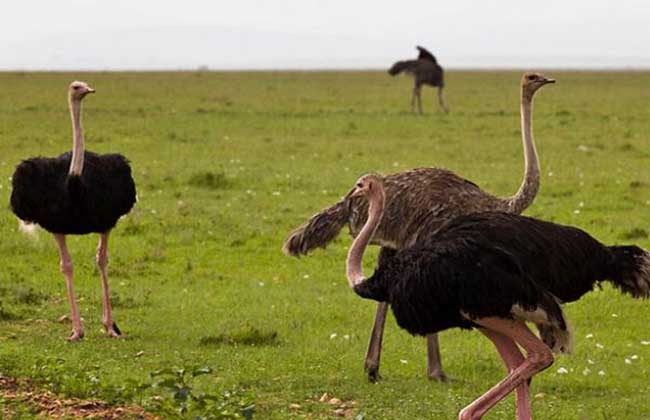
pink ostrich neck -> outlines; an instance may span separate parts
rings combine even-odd
[[[365,250],[370,240],[374,234],[381,220],[384,211],[385,197],[383,186],[377,184],[379,190],[374,194],[368,197],[369,203],[368,218],[361,231],[355,239],[349,251],[346,266],[346,274],[351,288],[362,282],[365,278],[362,267],[362,261]]]
[[[524,151],[525,165],[525,170],[524,179],[517,193],[508,200],[511,213],[520,213],[532,203],[539,189],[540,175],[540,170],[538,157],[533,137],[532,120],[533,98],[534,93],[522,88],[521,99],[521,126]]]
[[[76,98],[70,97],[69,102],[73,128],[73,146],[71,162],[69,173],[71,175],[75,175],[80,176],[82,172],[84,163],[84,140],[83,131],[81,123],[81,100]]]

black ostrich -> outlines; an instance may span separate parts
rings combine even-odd
[[[408,60],[395,62],[388,72],[392,77],[403,72],[414,76],[414,86],[411,101],[411,106],[412,112],[415,112],[415,103],[417,98],[418,110],[421,115],[422,111],[421,90],[423,85],[429,85],[433,87],[438,87],[438,98],[439,104],[445,113],[449,112],[449,108],[445,105],[443,97],[444,79],[444,71],[437,61],[433,54],[421,46],[417,46],[419,53],[417,60]]]
[[[22,161],[17,167],[12,179],[11,207],[16,216],[25,223],[39,225],[54,235],[60,251],[60,268],[66,279],[67,288],[74,330],[68,340],[73,341],[85,336],[73,290],[73,264],[64,239],[66,234],[77,234],[100,233],[100,238],[96,256],[96,262],[100,271],[103,291],[103,323],[110,337],[119,337],[121,332],[112,318],[107,273],[109,233],[120,217],[128,213],[136,201],[136,190],[127,159],[119,154],[100,155],[84,150],[84,140],[81,122],[81,101],[86,95],[96,91],[83,82],[75,81],[70,84],[68,95],[73,127],[73,150],[54,158],[37,157]]]
[[[351,288],[362,297],[390,304],[398,324],[412,334],[426,335],[454,327],[478,329],[494,343],[509,372],[506,378],[460,412],[459,420],[479,419],[510,392],[516,390],[518,420],[530,419],[529,379],[553,363],[553,352],[570,352],[572,337],[561,304],[577,300],[600,282],[608,280],[618,289],[637,298],[650,298],[650,254],[635,246],[605,246],[579,229],[507,213],[481,213],[458,217],[412,247],[382,257],[374,274],[369,278],[364,277],[361,265],[364,252],[383,215],[385,196],[381,177],[367,174],[358,181],[350,196],[365,196],[369,202],[368,220],[350,248],[347,261],[347,275]],[[526,325],[527,321],[536,324],[541,338],[532,333]],[[521,346],[528,354],[524,357],[517,346]]]

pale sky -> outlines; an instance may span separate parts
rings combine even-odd
[[[203,66],[213,69],[284,69],[387,68],[394,60],[414,57],[417,43],[428,47],[446,68],[650,68],[650,0],[493,0],[451,0],[444,2],[433,0],[279,0],[273,1],[245,0],[4,0],[0,12],[0,69],[52,70],[193,69]]]

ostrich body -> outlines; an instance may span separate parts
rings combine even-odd
[[[444,72],[442,68],[438,63],[434,55],[423,47],[417,46],[419,53],[418,60],[412,60],[398,61],[387,71],[392,77],[404,72],[414,77],[414,86],[411,101],[411,111],[415,112],[416,99],[420,115],[423,111],[422,109],[421,90],[423,85],[427,85],[438,88],[438,99],[440,107],[446,113],[450,112],[448,108],[445,104],[443,96],[444,80]]]
[[[102,281],[103,295],[103,323],[110,337],[119,337],[121,333],[112,317],[106,268],[108,263],[108,239],[110,230],[115,226],[119,218],[129,212],[136,200],[135,184],[131,176],[131,169],[126,158],[118,154],[101,155],[84,150],[84,139],[81,121],[81,102],[86,95],[96,92],[85,83],[76,81],[69,86],[69,102],[73,127],[73,150],[54,158],[33,158],[25,160],[19,164],[12,178],[11,209],[22,222],[38,224],[54,235],[60,251],[60,269],[65,275],[74,331],[68,339],[72,341],[82,338],[84,333],[73,290],[73,264],[65,242],[65,234],[77,234],[100,233],[100,238],[96,258]]]
[[[525,168],[524,179],[517,193],[510,197],[496,197],[482,190],[475,184],[447,170],[438,168],[420,168],[389,175],[383,178],[386,195],[386,208],[381,222],[369,242],[382,247],[380,259],[389,258],[392,252],[412,246],[449,220],[461,215],[486,211],[497,211],[519,214],[532,203],[539,188],[540,169],[532,132],[532,104],[534,93],[543,85],[555,81],[535,73],[526,73],[521,79],[521,118]],[[342,227],[347,224],[353,237],[358,235],[367,218],[367,202],[361,198],[349,196],[314,216],[291,233],[283,248],[286,254],[294,256],[305,255],[315,248],[324,247],[337,236]],[[379,303],[365,361],[365,368],[371,381],[378,379],[383,331],[388,308],[386,303]],[[427,362],[428,376],[433,379],[446,380],[441,366],[437,336],[433,334],[427,337],[428,358]]]
[[[635,246],[605,246],[580,229],[506,213],[483,213],[461,216],[451,221],[412,247],[395,252],[390,258],[380,260],[374,274],[367,279],[363,274],[361,264],[364,252],[381,219],[385,206],[385,195],[381,178],[375,175],[366,175],[359,180],[351,195],[365,197],[369,202],[369,218],[350,248],[347,261],[347,276],[351,287],[360,297],[390,304],[398,324],[412,334],[425,335],[451,328],[476,328],[493,341],[509,372],[508,377],[460,412],[459,419],[479,419],[510,392],[516,390],[518,420],[530,420],[529,379],[553,363],[553,352],[570,352],[572,337],[560,303],[575,301],[606,279],[619,289],[637,298],[650,298],[650,254]],[[532,333],[526,325],[527,321],[537,325],[541,338]],[[528,353],[525,358],[518,348],[517,343]]]

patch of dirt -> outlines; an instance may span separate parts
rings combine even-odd
[[[134,405],[124,406],[114,406],[99,400],[85,400],[73,398],[62,398],[46,390],[39,390],[28,380],[18,380],[0,376],[0,396],[7,402],[18,401],[23,402],[30,406],[41,418],[54,419],[72,418],[79,419],[94,419],[111,420],[115,419],[134,420],[160,420],[160,418],[146,413],[143,408]]]

